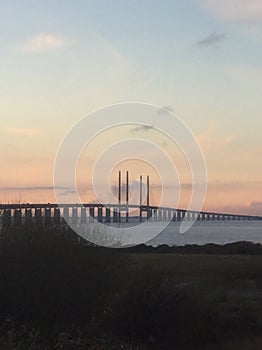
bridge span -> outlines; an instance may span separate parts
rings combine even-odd
[[[51,225],[53,226],[65,224],[64,216],[69,222],[82,224],[91,223],[96,221],[102,223],[111,224],[109,223],[126,222],[143,222],[147,220],[156,221],[171,221],[180,222],[185,219],[195,219],[198,221],[223,221],[246,220],[262,220],[262,216],[256,216],[237,214],[210,212],[200,211],[202,212],[188,211],[185,209],[141,205],[107,204],[94,203],[94,204],[54,204],[49,203],[43,204],[0,204],[0,223],[3,228],[26,225],[38,224],[39,225]]]

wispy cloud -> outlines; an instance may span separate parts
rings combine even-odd
[[[145,132],[143,131],[147,132],[156,128],[152,125],[140,125],[136,127],[135,127],[130,130],[132,132]]]
[[[251,201],[246,204],[246,207],[249,213],[250,211],[252,214],[261,216],[262,210],[262,201],[258,201],[252,200],[254,201]]]
[[[47,191],[54,190],[54,187],[52,186],[16,186],[10,186],[8,187],[0,187],[0,191],[24,191],[28,192],[33,191]],[[67,189],[67,187],[59,186],[60,187],[55,187],[58,189]]]
[[[224,41],[226,37],[225,33],[219,33],[213,32],[199,41],[197,42],[197,46],[201,48],[204,47],[216,46],[217,45]]]
[[[210,11],[215,15],[220,18],[224,20],[233,21],[249,21],[262,19],[262,0],[200,0],[208,9]]]
[[[160,114],[170,113],[174,113],[173,107],[169,105],[165,105],[167,106],[163,106],[157,110],[157,113]]]
[[[223,181],[219,181],[211,182],[208,183],[208,190],[211,191],[235,191],[239,191],[249,189],[253,189],[258,190],[261,188],[262,182],[260,181],[239,181],[235,181],[227,182]]]
[[[39,129],[31,128],[5,128],[5,132],[8,134],[12,135],[25,137],[30,138],[37,136],[41,133]]]
[[[67,41],[61,37],[51,34],[38,34],[27,40],[20,46],[20,49],[25,52],[36,53],[44,52],[57,49],[60,49],[68,45]]]
[[[262,201],[252,201],[248,203],[247,202],[247,206],[253,208],[261,209],[262,211]]]

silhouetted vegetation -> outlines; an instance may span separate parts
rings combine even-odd
[[[247,242],[240,242],[223,246],[214,245],[175,247],[162,246],[157,248],[142,246],[125,249],[109,249],[89,246],[68,229],[32,229],[26,228],[2,232],[0,244],[0,349],[25,349],[36,350],[62,349],[66,350],[85,349],[139,349],[143,350],[178,349],[222,349],[262,349],[262,246]]]

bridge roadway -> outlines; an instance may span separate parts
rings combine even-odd
[[[99,222],[103,223],[118,222],[142,222],[149,219],[153,221],[181,221],[185,218],[190,219],[196,219],[200,221],[258,220],[262,220],[262,216],[256,216],[236,214],[209,212],[202,212],[189,211],[185,209],[178,209],[167,207],[147,206],[119,204],[67,204],[60,205],[48,203],[46,204],[0,204],[0,223],[2,227],[9,227],[27,224],[59,225],[65,222],[61,214],[73,223],[85,223],[94,222],[95,218]]]

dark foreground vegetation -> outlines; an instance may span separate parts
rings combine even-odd
[[[0,349],[37,350],[61,349],[66,350],[84,349],[89,350],[133,349],[149,350],[168,349],[239,350],[244,349],[253,350],[262,349],[262,246],[243,242],[222,246],[209,245],[201,247],[195,246],[170,248],[163,246],[156,249],[144,246],[133,248],[118,250],[91,247],[81,242],[69,231],[58,231],[54,229],[33,232],[26,229],[6,232],[2,235],[0,243]]]

